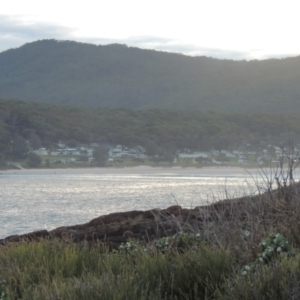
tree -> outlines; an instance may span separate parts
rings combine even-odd
[[[45,164],[45,165],[48,169],[50,167],[50,163],[49,159],[46,159]]]
[[[95,164],[102,167],[106,165],[107,160],[108,156],[108,151],[106,147],[102,146],[101,146],[97,148],[93,151],[93,156]]]
[[[11,155],[13,158],[20,159],[25,158],[29,150],[28,144],[27,143],[22,137],[17,135],[17,136],[14,137],[12,141],[12,148]]]
[[[41,165],[41,161],[42,163],[40,156],[39,156],[36,154],[32,152],[30,153],[29,153],[26,161],[26,165],[30,168],[35,168]]]
[[[145,147],[146,147],[146,154],[151,157],[153,158],[154,157],[159,154],[159,147],[154,141],[150,140],[151,141],[148,141]]]
[[[69,147],[74,148],[76,147],[78,143],[77,142],[75,139],[72,139],[68,141],[67,144]]]
[[[6,165],[6,163],[4,155],[0,153],[0,168],[7,166]]]
[[[80,155],[78,158],[78,161],[87,162],[88,162],[88,156],[84,155]]]
[[[2,128],[0,124],[0,153],[4,155],[4,156],[10,153],[12,149],[10,148],[12,147],[11,142],[11,137],[9,132],[3,128]]]
[[[30,145],[34,150],[40,148],[41,146],[41,141],[39,137],[39,135],[38,137],[35,133],[31,133],[28,140],[29,140]]]

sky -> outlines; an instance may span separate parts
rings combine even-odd
[[[1,0],[0,17],[0,52],[42,39],[70,40],[101,45],[117,43],[144,49],[152,49],[194,56],[205,56],[223,59],[246,60],[276,58],[281,58],[300,55],[300,41],[298,37],[300,25],[299,10],[300,4],[295,0],[273,1],[267,0],[183,0],[179,1],[175,0],[86,0],[82,1],[56,0]]]

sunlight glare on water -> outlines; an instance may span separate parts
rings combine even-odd
[[[213,177],[165,175],[94,175],[90,174],[78,175],[63,175],[54,174],[50,175],[0,175],[1,192],[0,197],[0,238],[14,234],[20,234],[42,229],[50,230],[60,226],[66,226],[85,223],[98,216],[114,212],[134,210],[144,210],[156,208],[166,208],[177,203],[183,207],[189,208],[206,204],[211,201],[242,196],[253,192],[254,183],[252,179],[246,176],[240,177]]]

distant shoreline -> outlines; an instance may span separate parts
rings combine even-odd
[[[83,174],[116,175],[144,175],[148,174],[153,175],[157,174],[158,175],[199,175],[218,176],[249,175],[249,173],[253,175],[261,173],[260,169],[232,167],[209,167],[197,168],[189,167],[185,168],[179,167],[160,167],[140,166],[135,167],[113,168],[78,168],[44,169],[25,169],[1,170],[0,174],[5,175],[39,175],[62,174]]]

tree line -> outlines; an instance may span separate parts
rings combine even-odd
[[[263,148],[270,144],[276,145],[287,144],[291,139],[295,143],[299,143],[300,133],[299,115],[286,115],[259,113],[223,113],[208,111],[186,111],[159,109],[144,110],[101,108],[90,108],[74,106],[59,106],[48,104],[11,100],[0,99],[0,152],[2,160],[9,158],[24,158],[30,149],[36,149],[42,146],[50,148],[55,146],[60,140],[66,142],[73,146],[80,143],[87,144],[95,142],[104,145],[112,145],[121,144],[128,147],[141,146],[145,147],[149,156],[172,154],[180,150],[188,149],[205,151],[213,148],[219,150],[225,149],[232,150],[245,145],[254,149]]]

